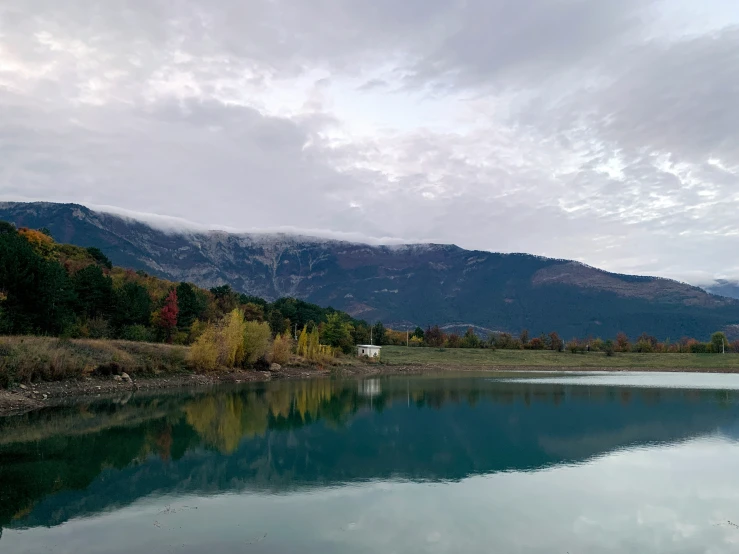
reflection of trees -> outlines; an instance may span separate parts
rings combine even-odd
[[[238,392],[207,396],[190,401],[184,407],[187,423],[191,425],[205,444],[227,454],[235,451],[242,439],[263,436],[268,428],[282,429],[298,427],[323,419],[334,424],[342,422],[348,414],[356,410],[356,395],[348,388],[329,380],[311,380],[298,382],[285,382],[262,391]]]
[[[206,443],[225,453],[234,452],[245,432],[242,428],[242,402],[236,397],[231,395],[218,398],[214,396],[209,396],[189,403],[184,409],[188,423],[193,427],[201,439]]]
[[[666,390],[496,382],[482,379],[424,378],[383,378],[377,396],[360,396],[356,381],[309,380],[266,383],[242,389],[216,390],[197,395],[174,396],[44,412],[0,423],[0,527],[15,517],[24,521],[40,499],[59,491],[86,489],[105,468],[127,471],[148,464],[161,464],[164,474],[183,460],[188,451],[204,447],[213,451],[205,459],[234,460],[234,470],[223,483],[248,473],[253,482],[276,484],[329,476],[333,479],[369,478],[400,471],[412,476],[458,476],[499,467],[535,467],[561,459],[574,459],[640,440],[672,440],[718,424],[717,403],[729,418],[739,401],[737,391]],[[53,525],[69,515],[65,504],[46,519]],[[334,433],[334,429],[352,421],[352,433]],[[364,417],[369,411],[387,411],[382,420]],[[202,475],[210,478],[217,469],[201,464]],[[421,409],[427,410],[422,417],[414,415]]]

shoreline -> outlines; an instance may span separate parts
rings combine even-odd
[[[257,382],[335,377],[342,378],[355,378],[379,376],[510,372],[571,373],[618,372],[713,373],[739,374],[739,368],[661,368],[627,367],[517,366],[456,366],[448,364],[428,364],[388,365],[363,364],[343,366],[331,370],[294,367],[286,367],[276,371],[264,371],[242,370],[204,374],[181,372],[148,377],[137,377],[128,382],[115,380],[111,377],[90,377],[36,383],[29,385],[19,385],[9,389],[0,389],[0,417],[17,415],[45,408],[72,403],[97,400],[124,394],[131,395],[138,392],[151,392],[181,389],[185,390],[200,389],[221,385],[230,385]]]

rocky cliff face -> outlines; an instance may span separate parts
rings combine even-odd
[[[526,327],[532,333],[556,331],[565,336],[612,336],[620,330],[634,336],[646,331],[661,338],[679,339],[683,334],[704,338],[711,332],[739,322],[739,302],[673,280],[612,274],[574,262],[519,254],[503,254],[466,250],[450,245],[373,246],[290,235],[231,234],[223,232],[165,231],[137,221],[71,204],[33,203],[0,203],[0,218],[21,226],[49,228],[57,241],[101,248],[118,265],[144,270],[175,281],[192,281],[206,288],[229,283],[234,289],[272,300],[282,296],[292,296],[344,310],[359,318],[383,321],[397,326],[438,324],[452,327],[472,324],[484,329],[518,332]]]

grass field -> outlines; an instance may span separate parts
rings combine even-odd
[[[461,368],[480,369],[502,367],[568,368],[668,369],[714,369],[739,371],[739,354],[667,354],[617,353],[609,357],[602,353],[593,352],[581,354],[566,352],[518,350],[454,349],[387,346],[382,348],[382,360],[389,365],[416,365],[433,366],[441,368]]]

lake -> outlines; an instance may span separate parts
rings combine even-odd
[[[357,381],[329,380],[288,381],[155,395],[134,395],[51,409],[0,421],[0,553],[33,553],[324,553],[533,553],[550,554],[739,552],[739,375],[619,372],[586,374],[507,373],[411,377],[387,377]]]

